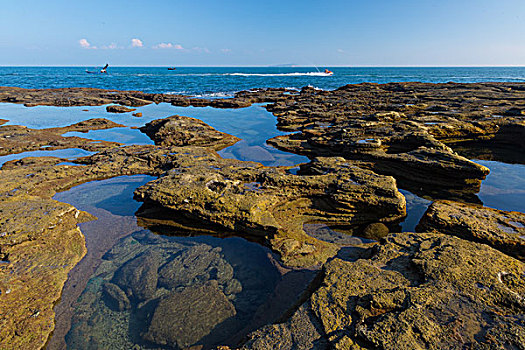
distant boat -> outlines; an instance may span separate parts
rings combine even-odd
[[[174,67],[168,67],[168,70],[176,70],[176,68]]]
[[[109,65],[110,64],[106,64],[101,70],[97,72],[98,71],[90,71],[86,69],[86,73],[91,74],[107,74],[107,69]]]

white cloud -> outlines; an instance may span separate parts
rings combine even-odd
[[[132,39],[131,40],[131,46],[134,47],[143,47],[143,43],[140,39],[134,38]]]
[[[88,39],[83,38],[79,40],[79,43],[82,48],[89,49],[96,49],[96,47],[92,46],[91,45],[87,40]]]
[[[231,52],[231,49],[225,48],[224,48],[220,50],[222,53],[227,53]]]
[[[338,51],[336,52],[342,53],[346,52],[342,49],[340,48],[336,50]]]
[[[167,43],[160,43],[158,44],[153,46],[154,49],[169,49],[184,50],[183,46],[179,44]]]

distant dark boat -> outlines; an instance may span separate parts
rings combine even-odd
[[[174,67],[168,67],[168,70],[176,70],[176,68]]]

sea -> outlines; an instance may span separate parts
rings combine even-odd
[[[297,89],[308,86],[329,90],[345,85],[365,82],[380,83],[413,81],[435,83],[456,82],[460,83],[479,82],[525,82],[525,67],[178,67],[174,70],[169,70],[165,67],[110,67],[107,74],[88,74],[85,70],[98,71],[101,67],[0,67],[0,86],[14,86],[26,88],[50,88],[85,87],[126,90],[138,90],[150,93],[168,93],[190,95],[202,97],[231,97],[237,91],[254,88],[273,87],[283,87]],[[323,73],[326,68],[332,71],[334,75],[327,75]]]

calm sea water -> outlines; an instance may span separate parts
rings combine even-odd
[[[383,67],[379,68],[317,67],[200,67],[180,67],[173,71],[158,67],[110,67],[107,74],[86,74],[85,69],[96,70],[96,67],[0,67],[0,86],[14,86],[28,88],[45,88],[88,87],[109,89],[130,90],[159,93],[171,93],[218,97],[231,96],[234,92],[251,88],[272,87],[280,87],[299,88],[310,85],[323,89],[333,89],[351,83],[373,82],[378,83],[416,81],[438,83],[453,81],[458,82],[484,82],[488,81],[501,82],[525,82],[525,67],[489,67],[403,68],[397,67],[393,68]],[[335,74],[329,77],[321,73],[326,68],[332,70]]]

